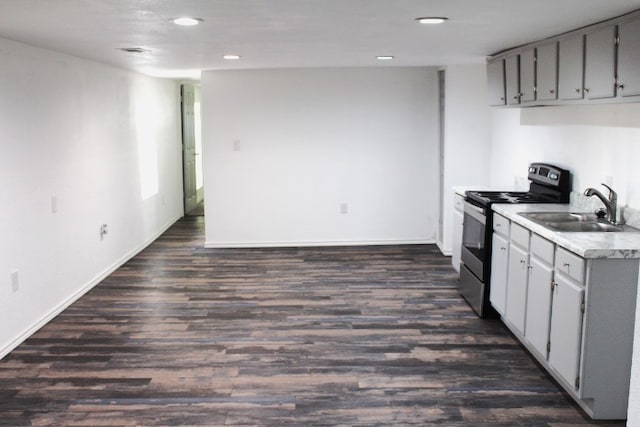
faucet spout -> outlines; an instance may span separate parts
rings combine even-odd
[[[607,220],[615,225],[617,222],[617,194],[612,188],[605,184],[601,184],[610,191],[608,197],[605,197],[601,192],[594,188],[588,188],[584,191],[584,195],[588,197],[595,196],[601,200],[605,206],[607,214]]]

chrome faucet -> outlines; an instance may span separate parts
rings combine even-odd
[[[584,191],[584,195],[588,197],[593,196],[597,197],[604,203],[606,210],[606,217],[609,222],[616,224],[617,222],[617,194],[612,188],[605,184],[601,184],[609,190],[609,196],[605,197],[601,192],[593,188],[588,188]]]

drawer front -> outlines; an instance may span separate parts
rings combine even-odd
[[[511,223],[510,232],[510,240],[525,249],[529,250],[530,234],[529,230],[515,223]]]
[[[454,209],[462,212],[464,209],[464,197],[461,196],[457,194],[455,194],[454,197]]]
[[[556,250],[556,259],[555,266],[556,270],[566,275],[580,284],[584,283],[586,263],[584,259],[562,248],[558,247]]]
[[[494,212],[493,217],[493,226],[494,232],[502,235],[508,238],[509,236],[509,231],[510,221],[506,218]]]
[[[543,261],[549,265],[553,265],[555,249],[555,245],[548,240],[536,234],[532,233],[531,237],[530,248],[530,252],[539,259]]]

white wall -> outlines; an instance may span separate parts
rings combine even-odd
[[[0,356],[3,356],[36,329],[179,218],[182,212],[180,129],[178,88],[174,82],[149,78],[91,62],[0,39],[0,207]],[[11,274],[18,271],[19,291],[12,292]],[[99,232],[102,223],[108,224],[109,234],[101,242]],[[57,213],[52,213],[52,198],[57,197]]]
[[[573,172],[573,190],[580,191],[592,186],[596,187],[611,176],[613,188],[619,193],[619,204],[640,209],[640,104],[616,104],[577,106],[545,107],[526,109],[493,109],[491,114],[492,136],[491,185],[512,185],[516,176],[525,176],[527,165],[532,161],[544,161],[564,166]],[[640,426],[640,327],[636,327],[634,359],[632,374],[628,426]],[[640,319],[640,303],[638,303],[636,319]]]
[[[452,247],[452,230],[453,186],[486,186],[489,182],[489,171],[486,167],[490,160],[490,110],[487,103],[486,64],[475,65],[447,66],[445,70],[445,149],[443,189],[444,193],[443,225],[444,233],[438,244],[443,253],[450,254]]]
[[[210,247],[434,242],[437,228],[438,203],[437,194],[437,71],[432,68],[351,68],[347,69],[299,69],[277,70],[210,71],[202,73],[202,90],[206,226],[206,245]],[[341,203],[348,203],[348,214],[340,214]]]

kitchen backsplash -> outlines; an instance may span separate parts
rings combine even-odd
[[[572,192],[570,195],[570,206],[577,209],[595,212],[597,209],[605,207],[601,200],[596,197],[588,197],[581,193],[577,192]],[[629,207],[622,206],[618,206],[618,218],[622,217],[624,219],[624,223],[632,227],[640,228],[640,210]]]

